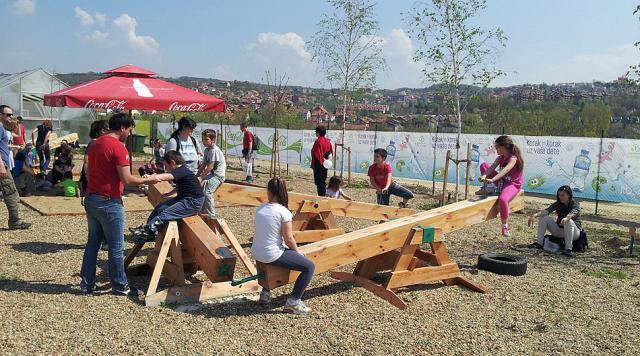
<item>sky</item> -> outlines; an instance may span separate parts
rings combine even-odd
[[[0,13],[4,13],[0,57],[0,72],[11,73],[40,67],[58,73],[94,71],[99,72],[130,63],[149,69],[168,77],[188,76],[209,77],[227,80],[245,80],[265,83],[265,70],[276,69],[289,75],[289,84],[317,87],[329,87],[311,60],[310,50],[305,44],[317,30],[317,24],[323,13],[333,13],[328,4],[320,0],[208,0],[171,1],[167,0],[54,1],[36,0],[0,0]],[[633,44],[640,39],[640,21],[633,14],[637,0],[487,0],[488,7],[476,19],[477,24],[486,29],[500,27],[508,35],[507,47],[501,50],[497,66],[509,74],[493,82],[490,86],[504,86],[528,83],[553,83],[611,81],[625,73],[630,65],[640,62],[640,52]],[[416,0],[377,0],[377,14],[380,30],[377,35],[384,40],[383,53],[390,69],[378,74],[378,88],[421,87],[435,84],[425,82],[420,65],[413,62],[412,57],[419,43],[408,35],[404,13],[410,10]]]

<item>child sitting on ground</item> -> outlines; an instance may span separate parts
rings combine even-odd
[[[51,182],[54,186],[63,179],[63,175],[68,171],[72,171],[73,165],[72,160],[73,162],[73,156],[70,148],[61,153],[59,157],[54,161],[54,166],[51,172]]]
[[[73,179],[73,175],[71,171],[66,171],[63,175],[63,180],[56,184],[56,187],[63,188],[63,195],[66,197],[79,197],[79,191],[77,183]]]
[[[342,197],[343,199],[351,201],[352,199],[344,193],[341,187],[343,186],[343,179],[338,176],[334,176],[330,178],[326,191],[326,196],[329,197],[338,199]]]
[[[53,186],[52,185],[47,179],[46,181],[46,177],[43,173],[39,173],[35,175],[35,187],[36,191],[46,192],[50,192]]]
[[[389,164],[385,162],[387,155],[387,150],[380,148],[374,150],[374,164],[369,167],[368,172],[371,186],[376,189],[377,199],[377,204],[382,205],[389,205],[390,199],[390,195],[394,195],[403,198],[403,201],[398,204],[402,208],[406,208],[409,200],[414,198],[413,193],[404,187],[398,184],[392,180],[392,168]]]
[[[147,223],[137,228],[129,230],[135,235],[134,241],[137,243],[145,242],[154,240],[157,232],[167,222],[177,220],[198,214],[202,208],[204,201],[204,195],[198,179],[194,173],[189,170],[185,163],[184,159],[178,151],[168,151],[164,157],[164,164],[165,168],[168,173],[158,174],[157,177],[158,181],[173,181],[176,187],[171,191],[166,193],[161,197],[166,198],[172,195],[177,191],[177,196],[169,199],[157,205],[148,218]]]

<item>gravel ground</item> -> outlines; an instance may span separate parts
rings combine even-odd
[[[515,213],[510,221],[515,235],[508,240],[499,236],[499,222],[494,220],[447,235],[449,251],[465,275],[489,288],[488,294],[474,293],[459,287],[444,287],[439,284],[412,287],[401,291],[400,295],[410,306],[404,311],[400,311],[363,289],[336,282],[325,275],[315,277],[306,296],[307,304],[314,309],[311,315],[302,317],[283,314],[281,308],[290,286],[275,290],[277,297],[272,307],[259,307],[250,298],[200,304],[186,308],[173,306],[149,308],[129,299],[109,294],[105,252],[99,252],[98,291],[94,296],[78,295],[78,275],[86,234],[86,223],[83,217],[44,217],[23,206],[21,214],[35,225],[28,231],[0,231],[0,307],[2,311],[0,345],[2,353],[17,354],[163,354],[506,354],[640,354],[640,259],[626,257],[623,249],[629,242],[622,227],[600,222],[585,222],[590,234],[591,250],[572,259],[525,248],[532,241],[533,229],[526,227],[526,215]],[[501,276],[475,269],[477,255],[484,252],[519,253],[528,259],[529,269],[524,277]],[[220,212],[247,250],[254,208],[224,208]],[[640,209],[628,205],[600,204],[601,213],[604,217],[639,221]],[[311,194],[314,189],[309,173],[290,167],[290,189]],[[371,202],[375,199],[369,189],[347,187],[346,192],[359,200]],[[366,221],[338,218],[338,224],[350,231],[369,225]],[[549,204],[549,199],[527,197],[527,212]],[[126,226],[135,226],[145,219],[146,213],[129,213]],[[433,199],[419,195],[412,207],[425,208],[434,206]],[[144,277],[131,278],[131,283],[144,288],[149,280]],[[5,227],[6,208],[0,204],[0,219]],[[231,169],[228,177],[239,179],[242,173]],[[257,173],[257,182],[265,184],[265,173]],[[593,203],[583,203],[585,211],[591,211]],[[245,272],[238,267],[237,277]],[[426,188],[412,187],[418,192]]]

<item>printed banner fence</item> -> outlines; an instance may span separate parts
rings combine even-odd
[[[573,137],[511,136],[522,151],[525,164],[524,191],[554,195],[558,187],[565,184],[571,186],[576,197],[594,199],[598,190],[598,198],[606,201],[635,203],[640,205],[640,140],[587,138]],[[351,172],[366,173],[372,162],[374,148],[385,148],[388,153],[387,162],[392,165],[394,176],[442,182],[444,174],[445,156],[448,149],[455,156],[456,134],[355,131],[346,131],[343,141],[341,130],[328,131],[327,137],[332,142],[342,143],[351,148]],[[310,166],[311,157],[310,152],[316,138],[314,130],[296,130],[278,129],[280,161],[284,164],[299,164],[304,167]],[[498,135],[462,134],[461,139],[460,159],[466,158],[467,144],[472,145],[471,158],[470,183],[479,186],[477,179],[480,174],[480,165],[485,162],[493,163],[497,156],[492,143]],[[270,160],[274,128],[251,128],[260,141],[260,147],[255,158]],[[238,126],[224,125],[222,129],[227,131],[227,155],[241,156],[242,144],[242,133]],[[158,123],[158,136],[165,141],[171,134],[171,123]],[[221,126],[213,124],[199,124],[193,136],[199,139],[201,131],[208,128],[220,131]],[[455,182],[455,166],[450,164],[448,182]],[[467,166],[459,165],[460,182],[464,182]],[[342,158],[338,152],[336,166],[340,167]],[[224,148],[224,142],[218,139],[218,145]]]

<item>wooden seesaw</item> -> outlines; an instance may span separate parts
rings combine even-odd
[[[404,309],[407,305],[394,293],[398,288],[441,280],[446,285],[462,285],[478,292],[486,292],[485,288],[462,276],[458,265],[450,259],[442,234],[461,229],[494,218],[499,214],[497,196],[479,197],[420,213],[410,210],[335,199],[325,199],[297,193],[289,193],[289,210],[305,213],[304,207],[315,202],[317,210],[331,211],[334,215],[363,218],[375,221],[379,220],[394,219],[371,227],[329,238],[318,236],[317,241],[298,248],[301,252],[316,264],[315,273],[319,274],[343,266],[358,262],[353,273],[333,272],[332,277],[341,280],[350,281],[369,290],[399,308]],[[266,202],[266,192],[264,188],[237,186],[224,183],[215,194],[216,200],[247,205],[258,205]],[[298,272],[259,263],[257,267],[260,285],[271,289],[295,282]],[[510,211],[524,210],[524,193],[520,192],[510,203]],[[370,279],[378,272],[389,271],[386,281],[378,283]],[[421,249],[427,243],[430,250]]]
[[[125,260],[128,275],[152,274],[144,302],[148,306],[156,306],[162,303],[174,303],[197,302],[209,299],[259,292],[261,288],[256,281],[250,281],[241,285],[232,284],[237,256],[251,274],[257,274],[256,268],[248,257],[224,220],[203,218],[199,216],[192,216],[183,219],[179,222],[171,222],[158,234],[154,249],[147,257],[145,263],[129,267],[144,245],[144,243],[136,244]],[[162,194],[173,189],[167,181],[149,186],[148,199],[155,206],[162,201]],[[202,270],[209,280],[204,282],[196,281],[188,283],[186,276],[193,274],[198,270]],[[157,290],[161,274],[169,280],[173,286],[158,292]],[[228,240],[229,246],[222,239]]]

